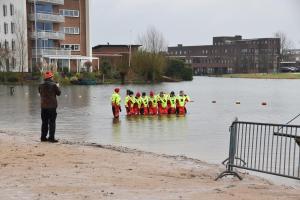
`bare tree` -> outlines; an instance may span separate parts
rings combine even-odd
[[[148,52],[156,54],[166,51],[167,47],[167,43],[162,33],[155,28],[155,27],[152,26],[148,28],[146,32],[138,36],[138,43],[142,45],[142,49]]]
[[[288,50],[294,47],[294,46],[293,42],[289,39],[288,38],[287,36],[284,32],[280,31],[279,31],[274,34],[275,37],[280,38],[280,48],[281,60],[283,59],[287,59],[288,55]]]
[[[26,30],[27,30],[25,21],[24,20],[20,14],[21,13],[17,11],[15,14],[16,16],[14,21],[15,27],[14,34],[16,38],[15,53],[17,55],[19,63],[19,72],[23,73],[22,74],[22,82],[23,80],[24,66],[26,62],[27,58],[27,48],[26,50],[27,45]]]
[[[6,72],[5,71],[9,72],[10,70],[8,65],[7,64],[7,60],[9,60],[11,56],[11,51],[9,49],[5,48],[0,48],[0,69],[1,69],[0,71]]]

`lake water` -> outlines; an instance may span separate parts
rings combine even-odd
[[[236,116],[240,120],[247,121],[281,123],[285,123],[300,112],[300,80],[268,80],[234,79],[199,77],[195,77],[192,82],[170,83],[120,86],[123,99],[127,88],[136,91],[169,91],[173,90],[177,93],[182,90],[189,94],[194,102],[188,103],[188,113],[186,117],[167,116],[157,117],[126,117],[124,106],[119,121],[114,121],[111,113],[110,98],[112,91],[118,85],[78,86],[71,86],[61,87],[62,95],[58,99],[59,103],[57,123],[57,138],[73,141],[120,145],[153,152],[177,155],[184,155],[213,163],[221,163],[228,155],[229,133],[228,128]],[[0,85],[0,130],[12,131],[22,135],[31,135],[40,138],[40,115],[39,98],[36,86],[15,86],[15,95],[10,96],[9,86]],[[261,102],[267,102],[268,106],[262,106]],[[300,119],[293,123],[300,124]],[[240,101],[240,106],[234,103]],[[216,101],[215,105],[211,101]]]

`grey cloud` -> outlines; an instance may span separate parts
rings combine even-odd
[[[93,45],[109,42],[114,44],[119,43],[129,43],[133,41],[139,33],[144,32],[148,26],[153,25],[162,32],[170,45],[175,45],[178,43],[182,43],[186,45],[205,44],[210,44],[212,36],[241,34],[246,38],[269,37],[273,36],[273,33],[279,30],[286,32],[290,39],[294,41],[296,47],[300,48],[300,13],[300,0],[199,0],[99,0],[92,0],[91,17],[91,33]]]

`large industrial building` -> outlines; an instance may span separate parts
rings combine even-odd
[[[242,39],[242,36],[226,36],[224,37],[213,37],[213,45],[191,46],[184,46],[180,44],[174,47],[168,47],[168,56],[170,57],[179,58],[190,64],[193,68],[195,75],[217,74],[234,73],[266,72],[272,72],[278,70],[280,58],[280,38],[269,38],[247,39]]]

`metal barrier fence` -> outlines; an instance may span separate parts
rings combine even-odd
[[[300,180],[300,126],[294,125],[258,123],[250,122],[234,121],[230,128],[230,136],[229,157],[222,163],[226,165],[226,170],[217,177],[216,180],[225,176],[230,175],[237,176],[240,180],[242,179],[237,172],[234,171],[234,168],[238,168],[275,175],[296,179]]]

